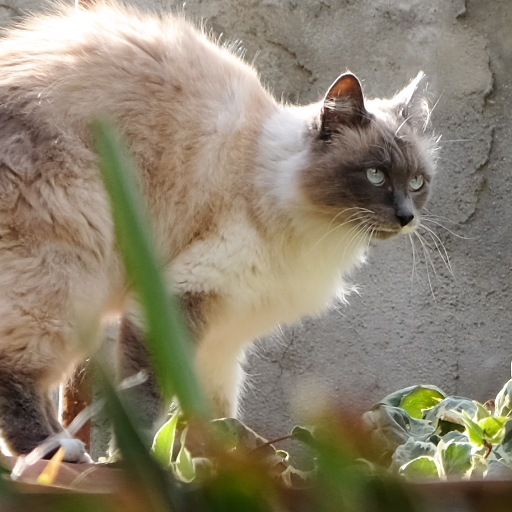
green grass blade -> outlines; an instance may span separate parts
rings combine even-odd
[[[148,512],[169,512],[174,509],[171,496],[173,491],[172,476],[162,470],[156,460],[149,454],[149,443],[141,437],[132,420],[133,416],[128,408],[119,398],[104,369],[99,364],[96,371],[100,378],[101,388],[106,400],[107,410],[113,422],[116,442],[122,454],[124,468],[135,490],[140,493],[147,505]]]
[[[147,334],[147,345],[151,355],[156,376],[165,398],[177,397],[184,413],[188,415],[206,417],[208,413],[206,401],[198,383],[192,363],[192,348],[176,298],[169,293],[162,278],[159,264],[149,231],[149,225],[136,184],[132,165],[125,148],[113,127],[106,120],[98,119],[93,123],[93,127],[101,172],[110,198],[119,249],[123,257],[128,277],[137,293],[145,315]]]

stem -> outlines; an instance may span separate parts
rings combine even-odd
[[[491,453],[492,451],[492,444],[491,444],[485,440],[482,442],[487,449],[486,455],[485,453],[484,458],[487,459]]]
[[[258,446],[252,450],[252,454],[253,453],[266,447],[285,440],[292,439],[293,435],[287,435],[282,437],[268,441]]]

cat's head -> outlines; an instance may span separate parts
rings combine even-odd
[[[330,88],[322,103],[320,116],[313,125],[311,134],[314,148],[310,166],[302,173],[301,186],[310,206],[334,225],[342,223],[355,226],[375,238],[384,239],[403,233],[411,233],[419,224],[420,215],[428,198],[435,167],[431,137],[424,136],[423,121],[418,114],[411,111],[412,99],[419,83],[424,76],[421,72],[408,86],[390,100],[365,100],[358,79],[349,73],[339,77]]]

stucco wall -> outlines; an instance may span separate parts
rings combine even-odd
[[[408,82],[422,68],[428,75],[430,100],[437,105],[433,114],[433,125],[437,134],[442,135],[439,172],[429,210],[452,234],[433,223],[425,223],[437,233],[446,248],[453,270],[453,277],[435,250],[427,249],[427,257],[417,239],[415,264],[409,239],[405,238],[373,245],[367,265],[356,272],[352,280],[359,285],[360,294],[351,296],[349,304],[321,319],[305,320],[302,326],[286,328],[247,359],[251,382],[244,399],[245,420],[270,436],[282,434],[290,424],[297,393],[315,400],[314,383],[333,391],[342,401],[365,408],[390,391],[419,382],[434,383],[449,392],[485,400],[494,395],[509,376],[512,356],[510,271],[512,263],[511,238],[512,203],[508,198],[511,189],[512,137],[512,48],[510,3],[506,1],[485,2],[456,0],[288,1],[245,2],[229,1],[187,1],[184,11],[193,17],[206,17],[208,26],[226,38],[240,39],[265,82],[279,96],[303,103],[318,99],[338,74],[348,68],[362,79],[367,96],[389,96]],[[422,231],[429,246],[434,246],[432,239]]]
[[[438,177],[429,210],[435,221],[427,224],[443,242],[453,268],[453,277],[438,254],[416,241],[415,259],[408,238],[373,245],[367,265],[353,274],[361,294],[350,297],[350,304],[320,319],[306,319],[302,325],[283,329],[274,340],[262,342],[258,351],[248,358],[247,368],[252,380],[243,401],[244,417],[253,426],[267,436],[281,435],[293,421],[292,407],[299,389],[316,389],[312,382],[333,391],[341,400],[364,408],[393,389],[420,382],[435,384],[449,392],[484,400],[494,395],[510,373],[512,296],[509,285],[512,262],[511,194],[512,146],[512,15],[509,0],[329,0],[322,1],[302,0],[187,0],[185,6],[175,1],[137,0],[153,8],[182,10],[193,19],[205,19],[207,26],[225,39],[239,39],[247,51],[247,60],[254,61],[266,85],[280,97],[302,103],[318,99],[340,72],[350,69],[362,79],[367,96],[390,96],[423,69],[428,75],[430,100],[436,104],[432,120],[436,133],[442,135]],[[34,0],[6,0],[0,7],[0,23],[6,23],[26,10],[42,9],[42,3]],[[424,233],[427,244],[433,246],[433,240]],[[435,224],[444,224],[451,232]]]

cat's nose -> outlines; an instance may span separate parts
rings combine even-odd
[[[398,215],[399,214],[396,215],[400,223],[401,227],[403,227],[407,225],[414,219],[414,215],[412,214],[408,214]]]

